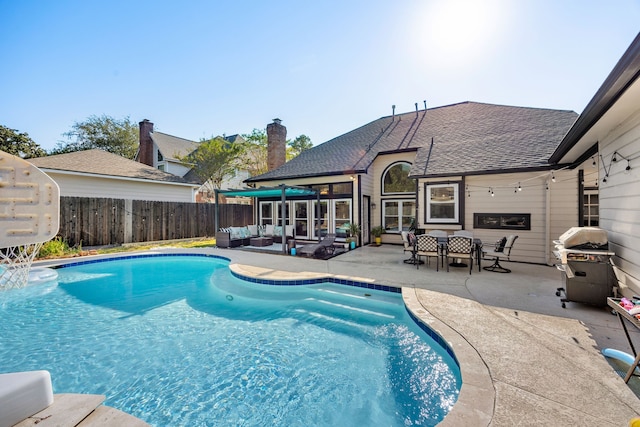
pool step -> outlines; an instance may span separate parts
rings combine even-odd
[[[13,427],[51,427],[55,426],[84,427],[117,427],[121,426],[134,427],[150,426],[141,420],[114,408],[101,405],[106,396],[87,394],[54,394],[54,403],[45,409],[27,418]]]
[[[325,311],[333,313],[342,314],[346,312],[348,313],[375,317],[390,320],[396,317],[391,310],[385,310],[380,307],[372,306],[364,304],[360,305],[355,305],[348,304],[343,301],[337,302],[336,301],[324,298],[307,298],[303,303],[313,304],[320,311]]]

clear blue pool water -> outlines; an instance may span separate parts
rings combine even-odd
[[[58,282],[0,293],[0,372],[46,369],[51,372],[55,393],[90,393],[107,395],[106,404],[121,409],[157,426],[383,426],[436,425],[456,402],[461,384],[459,369],[451,357],[409,318],[399,294],[326,283],[300,286],[273,286],[249,283],[231,276],[226,260],[207,257],[178,256],[141,258],[86,264],[60,269]]]

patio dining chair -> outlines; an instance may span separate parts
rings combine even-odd
[[[424,234],[417,236],[416,254],[419,261],[415,263],[418,269],[420,262],[420,257],[427,257],[427,263],[429,262],[429,258],[434,257],[436,258],[436,271],[439,271],[438,267],[439,263],[439,259],[438,259],[441,255],[440,248],[437,237]]]
[[[511,235],[507,237],[504,237],[496,243],[493,251],[483,251],[483,257],[493,258],[494,260],[493,264],[489,266],[483,267],[484,270],[502,273],[510,273],[511,270],[500,265],[500,258],[510,260],[510,254],[513,246],[518,236],[516,235]]]
[[[449,271],[449,265],[448,258],[461,259],[467,259],[469,262],[469,272],[472,273],[474,255],[475,249],[472,237],[460,236],[455,235],[453,236],[449,236],[447,241],[446,252],[444,256],[447,260],[447,271]]]

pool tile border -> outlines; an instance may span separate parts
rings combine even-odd
[[[253,283],[274,286],[291,286],[310,285],[329,282],[332,283],[355,287],[394,293],[401,293],[401,288],[397,287],[363,282],[355,280],[351,280],[328,277],[324,277],[305,279],[273,279],[259,278],[241,274],[233,270],[231,270],[232,275],[237,278],[243,280]]]
[[[209,254],[189,253],[154,253],[152,254],[139,254],[120,256],[121,255],[116,255],[109,257],[64,263],[57,265],[53,265],[49,268],[59,269],[84,265],[98,263],[107,262],[117,260],[122,260],[143,258],[162,257],[202,257],[219,259],[230,262],[230,259],[222,256]]]

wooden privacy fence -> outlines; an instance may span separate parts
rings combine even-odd
[[[149,201],[103,198],[60,197],[60,229],[58,235],[67,241],[69,245],[95,246],[214,236],[215,232],[215,205],[206,203],[192,203]],[[219,227],[240,226],[254,223],[252,205],[221,204],[219,212]]]

